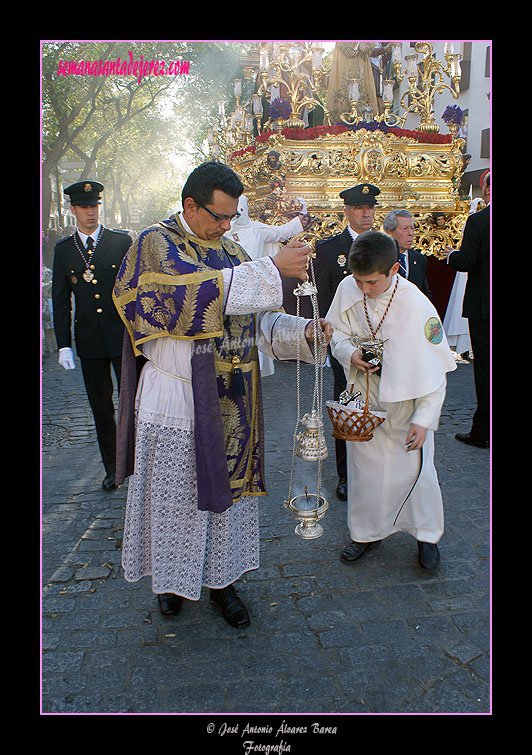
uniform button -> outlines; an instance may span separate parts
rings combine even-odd
[[[94,265],[90,265],[90,269],[93,270],[95,269],[95,266]]]
[[[97,299],[101,298],[100,297],[100,295],[101,294],[98,293],[94,294],[94,298]]]
[[[114,264],[111,265],[112,268],[116,268],[116,265]]]
[[[91,282],[93,283],[91,284],[96,284],[98,283],[97,279],[93,279]]]
[[[98,313],[102,313],[104,311],[100,308],[99,308],[95,311]]]

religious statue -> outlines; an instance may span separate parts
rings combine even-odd
[[[375,116],[379,111],[377,93],[371,58],[381,55],[383,51],[378,42],[371,41],[359,42],[348,42],[336,43],[333,55],[327,97],[327,106],[331,119],[331,125],[340,122],[341,114],[350,111],[349,94],[349,84],[352,79],[357,79],[359,83],[360,109],[370,106]]]

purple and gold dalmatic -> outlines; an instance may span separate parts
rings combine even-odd
[[[113,294],[115,305],[126,327],[135,357],[142,353],[139,346],[146,341],[161,337],[192,340],[192,384],[194,399],[194,425],[198,487],[198,505],[200,509],[222,512],[242,497],[266,494],[264,483],[261,391],[255,332],[255,314],[224,316],[222,268],[234,267],[250,259],[241,247],[225,237],[215,241],[200,239],[186,232],[176,215],[143,231],[129,250],[118,273]],[[234,359],[242,373],[244,390],[234,391],[233,379]]]

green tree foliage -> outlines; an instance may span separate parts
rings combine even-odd
[[[142,221],[152,222],[160,217],[152,214],[177,209],[182,181],[191,169],[206,158],[204,142],[208,130],[215,120],[220,99],[226,102],[232,97],[231,79],[242,75],[237,58],[247,53],[253,44],[214,42],[45,42],[42,46],[42,162],[43,228],[48,227],[51,203],[51,184],[57,175],[61,161],[74,161],[83,165],[77,178],[81,181],[97,168],[97,176],[106,186],[106,206],[111,219],[120,217],[126,227],[133,207],[140,211]]]

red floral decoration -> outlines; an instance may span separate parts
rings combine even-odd
[[[342,124],[338,124],[331,126],[324,125],[305,129],[283,128],[280,133],[288,139],[293,140],[312,140],[325,135],[338,135],[350,131],[354,131],[366,128],[369,131],[377,131],[387,134],[415,139],[418,143],[437,144],[447,144],[452,142],[452,134],[428,133],[394,127],[390,127],[376,122],[355,127]],[[265,131],[260,135],[256,137],[253,144],[241,150],[232,153],[231,158],[238,157],[248,154],[255,154],[257,144],[262,144],[272,135],[277,132]]]

